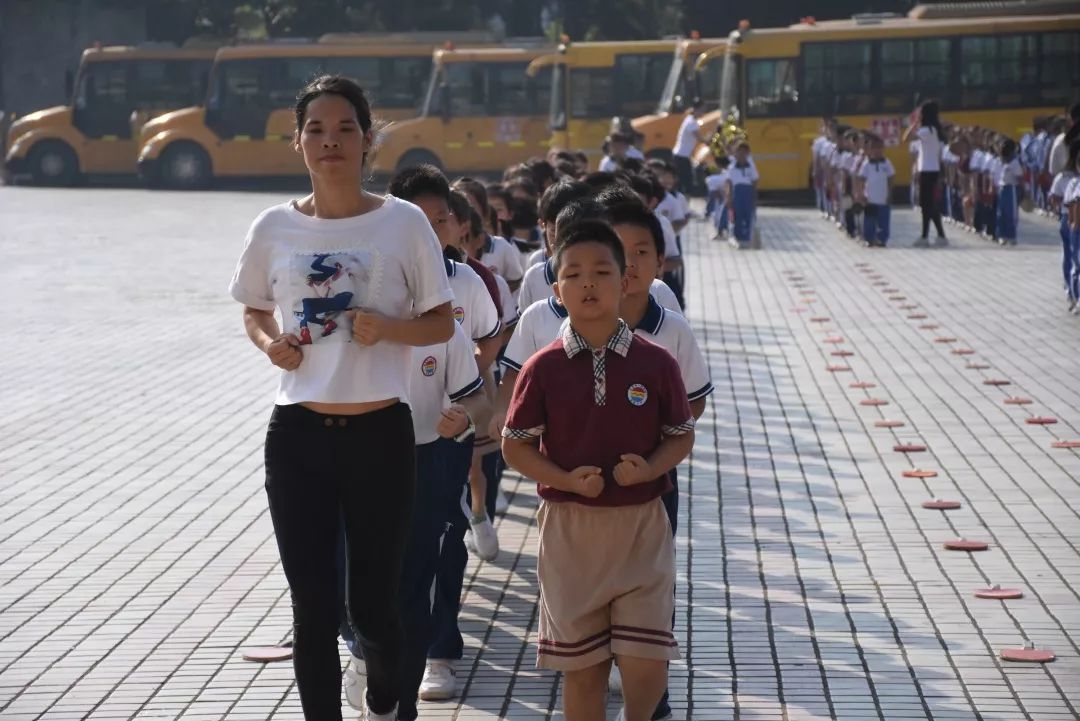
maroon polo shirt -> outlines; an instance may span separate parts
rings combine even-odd
[[[507,416],[505,436],[515,438],[540,437],[540,452],[567,472],[581,466],[598,466],[603,470],[604,488],[599,497],[591,498],[538,485],[539,496],[549,501],[578,503],[591,506],[620,506],[644,504],[673,488],[667,474],[650,482],[628,487],[618,486],[612,473],[624,453],[633,453],[647,459],[665,436],[688,432],[693,426],[693,418],[677,362],[665,349],[631,333],[625,357],[610,346],[604,352],[603,404],[598,404],[593,351],[583,350],[569,358],[565,345],[572,330],[566,325],[563,335],[531,357],[519,372]]]

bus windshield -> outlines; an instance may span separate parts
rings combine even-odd
[[[155,110],[169,110],[197,104],[204,94],[211,61],[188,59],[142,59],[88,62],[83,65],[72,101],[74,107],[87,112],[99,108],[125,107],[129,111],[136,109]]]
[[[550,69],[544,67],[534,78],[526,75],[528,63],[523,61],[501,61],[497,62],[458,62],[448,63],[433,71],[425,105],[424,115],[448,115],[454,117],[487,117],[543,115],[549,106],[550,80]]]

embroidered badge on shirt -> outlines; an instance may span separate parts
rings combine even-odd
[[[453,307],[453,316],[456,321],[460,324],[462,324],[465,316],[465,312],[463,307]]]
[[[627,392],[627,397],[630,403],[635,406],[642,406],[648,401],[648,391],[644,385],[635,383],[630,386]]]
[[[432,356],[428,356],[423,361],[421,365],[421,370],[424,376],[430,377],[435,374],[437,367],[437,360]]]

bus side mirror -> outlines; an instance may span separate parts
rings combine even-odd
[[[65,97],[70,99],[72,96],[74,88],[74,76],[71,70],[65,70]]]

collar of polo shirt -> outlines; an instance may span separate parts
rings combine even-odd
[[[572,358],[580,352],[593,350],[586,340],[575,330],[569,322],[562,327],[561,336],[564,349],[568,357]],[[624,321],[620,319],[617,328],[605,345],[606,348],[625,358],[628,353],[633,336],[632,332]]]
[[[653,335],[657,335],[659,333],[664,321],[665,315],[665,310],[655,299],[650,292],[648,299],[648,304],[645,313],[634,330],[641,329]]]
[[[553,284],[557,281],[554,268],[554,258],[551,258],[545,261],[544,269],[545,279],[549,286]]]
[[[444,264],[447,276],[448,277],[454,277],[456,274],[456,264],[449,258],[444,258]]]

